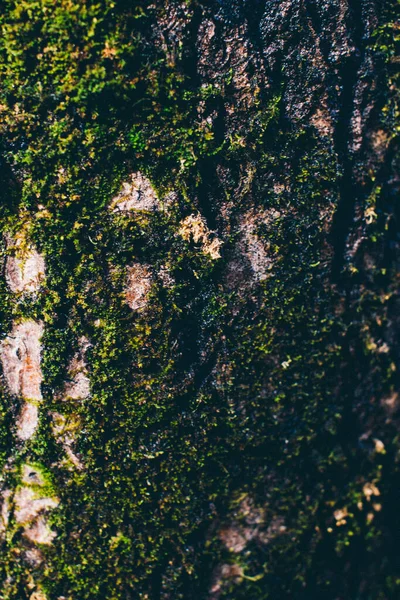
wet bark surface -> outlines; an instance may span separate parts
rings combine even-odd
[[[3,39],[0,44],[1,112],[0,213],[2,274],[0,288],[2,394],[0,404],[0,597],[9,600],[164,599],[395,599],[399,591],[398,341],[399,318],[397,293],[399,160],[398,25],[396,2],[337,0],[277,0],[89,3],[43,2],[1,2]]]

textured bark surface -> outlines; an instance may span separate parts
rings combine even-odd
[[[0,409],[0,598],[6,600],[224,600],[395,599],[399,593],[399,496],[398,297],[397,293],[399,160],[399,28],[396,0],[226,0],[148,1],[1,0],[0,76],[1,80],[0,247],[1,388]]]

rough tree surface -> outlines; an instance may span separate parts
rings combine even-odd
[[[384,600],[400,597],[399,427],[400,399],[397,393],[399,309],[397,292],[399,160],[399,26],[396,0],[0,0],[0,370],[0,599],[5,600]]]

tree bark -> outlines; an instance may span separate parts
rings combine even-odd
[[[398,400],[398,297],[397,293],[399,157],[398,25],[396,0],[185,0],[83,3],[76,0],[8,2],[1,1],[0,94],[1,123],[0,212],[2,276],[0,282],[1,347],[0,448],[0,598],[5,600],[188,599],[395,599],[399,592],[397,538],[399,531]]]

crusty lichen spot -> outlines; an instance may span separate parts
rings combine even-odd
[[[223,242],[216,237],[214,232],[210,231],[206,224],[204,217],[199,214],[192,214],[181,221],[178,232],[183,239],[187,241],[193,240],[194,243],[200,243],[202,247],[202,252],[209,255],[213,260],[221,258],[220,249],[223,243]]]
[[[114,197],[111,203],[111,208],[113,212],[139,210],[152,211],[159,210],[161,206],[155,191],[150,182],[141,172],[132,173],[130,181],[122,183],[122,188],[118,195]]]
[[[41,385],[42,381],[41,360],[41,346],[40,342],[43,332],[43,323],[34,321],[30,319],[14,325],[11,332],[2,342],[0,348],[0,359],[2,364],[4,376],[11,394],[19,395],[26,400],[42,401]]]

